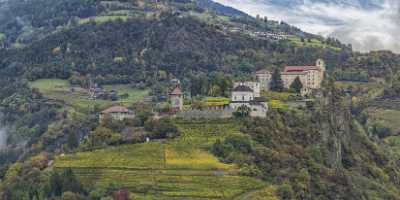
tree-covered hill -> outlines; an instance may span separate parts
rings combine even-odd
[[[153,120],[151,111],[163,112],[162,101],[142,98],[149,93],[155,97],[165,96],[172,85],[176,86],[179,78],[184,91],[193,95],[192,104],[199,103],[195,96],[227,96],[233,81],[251,79],[255,71],[261,69],[278,70],[286,64],[297,65],[314,63],[316,59],[323,58],[328,64],[328,77],[348,82],[367,83],[372,80],[382,80],[383,84],[372,98],[395,98],[399,87],[399,55],[388,52],[357,53],[337,40],[308,34],[288,24],[230,14],[232,10],[213,10],[195,1],[175,0],[166,1],[134,0],[117,1],[73,0],[17,0],[4,3],[0,6],[0,89],[1,122],[9,126],[6,150],[0,152],[0,194],[2,199],[61,199],[64,193],[81,198],[100,199],[126,187],[139,198],[161,195],[177,199],[186,197],[215,199],[236,197],[243,199],[264,192],[274,199],[398,199],[399,186],[396,160],[390,156],[375,135],[386,135],[385,129],[375,126],[371,128],[364,110],[364,90],[352,93],[356,88],[337,90],[332,82],[325,84],[318,98],[292,110],[272,107],[267,119],[234,119],[226,121],[181,121],[173,119]],[[137,117],[131,121],[119,122],[97,119],[101,109],[113,104],[124,104],[137,111]],[[136,157],[130,158],[132,151],[143,157],[150,153],[156,158],[158,169],[149,166],[141,166]],[[92,99],[88,94],[95,85],[112,95],[106,99]],[[121,165],[107,166],[114,159],[98,153],[118,154]],[[122,178],[124,173],[129,173],[129,181],[113,183],[112,177],[116,174]],[[226,187],[215,187],[211,195],[206,184],[216,185],[227,184]],[[283,39],[263,37],[262,34],[281,34]],[[236,184],[242,180],[252,183],[243,188]],[[156,140],[149,144],[144,142],[146,137]],[[103,162],[95,162],[97,157],[105,156]],[[129,139],[130,130],[139,134]],[[137,170],[124,166],[129,161]],[[228,170],[213,166],[232,166]],[[142,143],[123,146],[118,146],[125,143]],[[196,171],[200,165],[204,166],[203,171]],[[50,164],[55,160],[55,168]]]

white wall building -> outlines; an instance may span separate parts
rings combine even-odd
[[[121,106],[113,106],[101,112],[100,116],[100,120],[102,120],[106,115],[110,115],[113,120],[117,120],[122,121],[125,119],[133,119],[135,116],[135,112],[129,109]]]
[[[283,82],[285,88],[290,88],[291,85],[298,76],[303,85],[303,90],[300,92],[303,94],[309,94],[312,90],[321,88],[321,84],[323,80],[326,69],[325,63],[322,59],[318,59],[315,66],[286,66],[281,73],[281,78]],[[272,77],[272,73],[266,70],[261,70],[256,73],[257,78],[261,85],[261,90],[269,90]]]
[[[238,84],[234,84],[237,86],[233,88],[231,100],[230,107],[235,110],[244,105],[250,108],[250,116],[253,117],[266,117],[266,115],[268,111],[268,104],[267,104],[265,99],[259,96],[259,90],[258,92],[258,96],[256,96],[256,93],[248,86],[244,84],[240,83]],[[256,89],[259,88],[260,87],[256,87]]]

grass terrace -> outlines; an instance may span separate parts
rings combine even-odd
[[[98,99],[94,101],[94,100],[89,99],[88,91],[80,87],[75,86],[71,86],[67,80],[55,79],[40,79],[29,83],[31,88],[37,88],[43,95],[52,100],[59,101],[63,102],[70,107],[78,111],[85,111],[97,105],[101,110],[111,105],[118,104],[128,106],[135,102],[142,100],[145,96],[149,95],[147,90],[141,90],[132,88],[128,85],[108,85],[103,88],[108,91],[115,90],[119,96],[125,95],[127,97],[118,101],[104,100]]]
[[[230,100],[231,101],[229,98],[221,97],[207,97],[204,102],[205,102],[206,107],[207,106],[222,106],[230,104]]]
[[[370,122],[374,123],[377,122],[388,128],[394,133],[400,133],[400,110],[385,109],[377,108],[369,108],[367,111],[370,118]]]
[[[291,99],[292,98],[296,97],[299,94],[287,92],[283,92],[265,91],[261,91],[261,96],[262,96],[268,99],[273,100],[287,101]]]
[[[157,141],[141,144],[126,145],[97,150],[89,152],[83,152],[57,157],[54,165],[56,169],[72,168],[82,182],[87,186],[100,187],[128,188],[135,200],[155,199],[160,200],[195,200],[234,199],[243,200],[256,199],[277,200],[275,188],[260,180],[239,175],[237,166],[222,163],[207,150],[216,139],[222,139],[229,134],[239,133],[239,125],[233,121],[228,120],[212,122],[194,122],[176,121],[177,125],[182,134],[178,138],[167,141]]]
[[[315,39],[307,40],[309,39],[304,39],[304,43],[301,38],[296,36],[292,36],[288,38],[288,41],[293,44],[300,47],[316,47],[325,48],[329,48],[333,50],[340,51],[341,49],[337,47],[335,47],[328,45],[324,44],[319,40]]]

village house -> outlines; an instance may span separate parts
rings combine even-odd
[[[258,94],[260,94],[259,87],[255,85],[254,84],[256,90],[259,89],[256,92],[250,87],[244,83],[237,83],[235,87],[233,88],[232,92],[231,101],[230,105],[231,109],[236,110],[240,107],[244,105],[250,108],[250,116],[253,117],[266,117],[266,116],[268,109],[268,104],[267,104],[265,99]],[[246,83],[249,84],[249,82]]]
[[[321,88],[321,84],[323,80],[326,69],[325,62],[321,59],[316,60],[316,65],[312,66],[286,66],[281,73],[281,78],[283,82],[285,88],[289,89],[294,80],[295,80],[298,76],[303,86],[301,93],[303,95],[310,94],[313,90]],[[260,83],[263,90],[269,90],[272,77],[272,73],[267,70],[261,70],[256,72],[257,78]]]
[[[177,86],[169,95],[171,106],[172,111],[174,112],[178,112],[183,110],[183,93],[179,86]]]
[[[120,106],[113,106],[101,112],[100,116],[100,120],[104,119],[105,116],[108,115],[114,120],[117,120],[122,121],[126,119],[133,119],[135,116],[135,112],[127,108]]]

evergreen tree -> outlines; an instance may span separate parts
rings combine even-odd
[[[270,88],[272,91],[281,92],[285,89],[284,88],[283,81],[282,81],[280,72],[278,68],[276,70],[275,68],[274,74],[273,72]]]
[[[234,116],[240,118],[244,117],[248,117],[249,116],[251,112],[251,108],[245,105],[241,105],[243,106],[238,107],[236,112],[233,113]]]
[[[296,77],[295,79],[290,86],[290,89],[296,92],[296,93],[300,93],[303,88],[303,85],[299,77]]]
[[[83,188],[80,182],[79,182],[71,169],[65,169],[63,174],[62,177],[62,191],[65,192],[69,191],[70,192],[79,193],[83,192]]]
[[[73,149],[78,147],[79,145],[79,140],[75,132],[73,132],[69,134],[68,137],[67,144],[70,149]]]
[[[63,185],[61,176],[56,172],[55,172],[51,174],[49,182],[49,188],[48,195],[49,197],[54,196],[61,196],[63,188]]]

